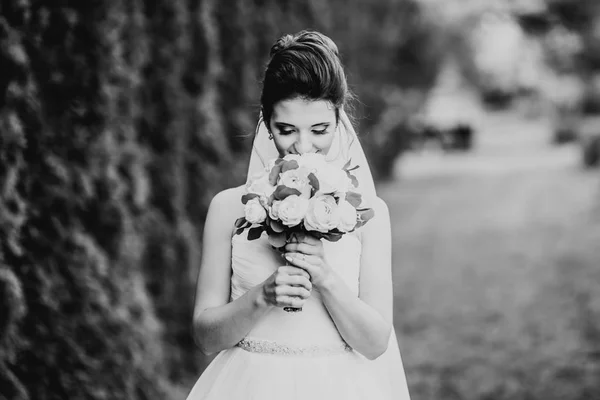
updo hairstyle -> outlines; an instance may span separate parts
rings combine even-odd
[[[330,102],[335,110],[337,120],[339,120],[339,111],[352,96],[349,90],[344,70],[340,60],[336,44],[327,36],[315,31],[304,30],[294,35],[287,34],[278,39],[270,50],[270,60],[265,71],[261,98],[262,114],[266,125],[269,130],[274,106],[281,101],[299,98],[309,100],[324,100]]]

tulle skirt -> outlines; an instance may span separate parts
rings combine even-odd
[[[346,400],[409,400],[405,377],[396,343],[391,343],[392,347],[376,361],[371,361],[352,350],[343,351],[332,354],[278,354],[250,351],[239,346],[223,351],[215,358],[195,384],[187,399],[194,400],[323,400],[341,399]]]

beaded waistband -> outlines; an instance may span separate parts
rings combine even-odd
[[[339,344],[325,345],[296,346],[284,344],[272,341],[247,338],[243,338],[236,346],[246,351],[256,353],[281,355],[296,356],[321,356],[338,355],[353,351],[352,349],[346,342],[340,342]]]

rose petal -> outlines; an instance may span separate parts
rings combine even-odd
[[[283,232],[285,230],[285,226],[278,221],[277,221],[270,219],[269,222],[271,228],[274,232],[279,233]]]

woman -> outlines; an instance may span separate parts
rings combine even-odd
[[[284,256],[269,245],[265,234],[258,240],[250,241],[243,235],[234,235],[234,221],[245,214],[241,200],[245,186],[226,190],[216,195],[210,205],[205,226],[202,261],[198,279],[193,323],[195,340],[205,354],[220,352],[199,379],[189,395],[188,400],[213,399],[410,399],[392,323],[391,245],[389,215],[385,203],[376,196],[372,178],[366,159],[343,107],[350,95],[336,45],[327,37],[317,32],[304,31],[294,35],[283,36],[272,47],[270,60],[265,73],[261,98],[262,116],[257,129],[248,175],[264,169],[270,159],[288,154],[323,153],[329,162],[343,164],[349,159],[360,167],[357,172],[361,192],[375,212],[375,217],[363,227],[335,242],[315,239],[308,234],[286,244]],[[283,310],[287,307],[303,307],[301,312],[291,313]]]

